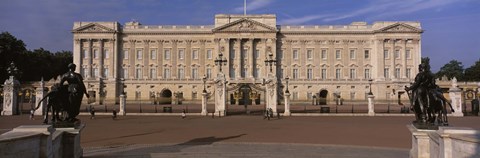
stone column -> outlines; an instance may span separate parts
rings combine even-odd
[[[157,61],[158,61],[157,63],[159,67],[157,70],[157,78],[163,78],[163,72],[164,74],[163,70],[164,66],[163,63],[164,53],[163,44],[164,40],[157,40],[158,45],[157,56]]]
[[[104,76],[104,57],[105,59],[104,54],[104,40],[102,39],[97,40],[99,41],[99,49],[98,53],[99,51],[98,57],[99,69],[98,67],[99,77],[101,78],[105,78],[108,76]]]
[[[370,94],[366,97],[368,97],[368,114],[369,116],[373,116],[375,115],[374,108],[374,95],[370,95]]]
[[[120,96],[119,115],[126,116],[126,98],[125,94],[121,94]]]
[[[201,115],[207,115],[207,99],[208,93],[204,92],[202,92],[202,106]]]
[[[5,81],[4,84],[3,97],[4,95],[3,106],[3,110],[1,114],[2,115],[15,115],[19,114],[18,103],[18,99],[17,101],[18,96],[18,92],[20,88],[20,84],[19,83],[14,77],[15,76],[10,76],[10,78]]]
[[[241,42],[242,44],[242,40],[240,37],[238,40],[237,38],[235,45],[236,45],[235,48],[236,48],[235,55],[235,59],[236,71],[235,78],[238,79],[242,77],[241,75],[243,71],[242,68],[244,67],[241,65],[242,61],[242,46]]]
[[[34,114],[38,116],[42,116],[45,111],[46,113],[44,105],[48,104],[46,98],[44,101],[40,102],[40,100],[44,98],[46,94],[44,85],[43,76],[40,82],[40,88],[39,86],[36,90],[36,95],[35,106],[38,106],[38,108],[36,109]]]
[[[452,81],[452,87],[450,87],[449,92],[449,94],[451,101],[452,106],[455,111],[455,112],[452,113],[453,116],[461,117],[465,116],[464,115],[462,111],[462,100],[461,93],[462,95],[462,90],[457,87],[457,82],[456,78],[453,78]]]
[[[227,100],[226,83],[227,83],[224,74],[220,72],[221,73],[217,74],[217,78],[215,80],[215,115],[224,116],[226,115],[226,98]]]
[[[81,39],[75,39],[74,42],[74,60],[73,60],[75,65],[76,64],[77,66],[75,71],[77,72],[81,72],[82,64],[83,64],[82,62],[84,58],[82,53],[82,44],[83,44]],[[81,74],[84,75],[85,77],[85,74]]]
[[[254,62],[255,58],[254,57],[255,48],[254,47],[254,38],[250,38],[248,43],[250,48],[248,55],[249,74],[246,74],[246,78],[247,76],[253,80],[254,80],[254,66],[255,68]]]
[[[306,79],[306,64],[307,60],[306,53],[306,43],[309,41],[307,40],[300,40],[300,49],[298,53],[298,59],[300,62],[301,67],[300,68],[298,73],[298,77],[301,79]]]
[[[206,40],[202,39],[203,40],[199,40],[200,45],[199,56],[199,62],[201,66],[202,67],[198,70],[199,74],[199,75],[203,75],[206,76],[206,63],[205,65],[207,58],[206,54],[206,50],[205,46]],[[213,53],[212,56],[213,58]]]
[[[144,74],[141,74],[142,78],[145,79],[150,79],[149,72],[149,67],[150,69],[149,62],[150,58],[150,54],[149,50],[150,52],[149,46],[150,48],[149,44],[150,46],[150,40],[143,40],[144,46],[143,53],[142,51],[143,55],[143,68],[142,73]]]
[[[286,92],[284,94],[285,105],[284,116],[289,116],[291,115],[290,110],[290,93]]]
[[[92,42],[93,42],[92,39],[88,39],[87,42],[88,47],[87,49],[88,53],[86,54],[88,54],[87,61],[88,59],[88,64],[87,66],[88,72],[86,76],[88,76],[85,78],[91,79],[92,77],[93,72],[92,70],[93,58],[92,53],[93,55]]]
[[[266,87],[266,108],[268,108],[264,110],[266,110],[269,108],[271,108],[274,114],[277,114],[277,79],[273,72],[271,73],[269,73],[268,76],[267,80],[265,81]]]
[[[131,67],[128,67],[128,78],[131,79],[135,78],[135,67],[136,53],[135,46],[136,40],[129,40],[130,47],[129,48],[129,56],[128,61],[129,59],[129,66]]]
[[[186,79],[190,79],[194,77],[190,75],[192,75],[191,73],[192,65],[191,67],[192,54],[191,43],[194,41],[192,40],[188,40],[184,41],[186,42],[186,48],[184,52],[185,52],[185,57],[184,62],[185,60],[185,71],[184,69],[185,77]]]
[[[171,57],[171,61],[172,67],[170,73],[171,71],[171,78],[177,79],[178,75],[177,77],[177,64],[178,56],[177,58],[178,53],[177,44],[178,40],[171,40],[172,46]]]

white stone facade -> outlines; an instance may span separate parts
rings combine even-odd
[[[282,26],[276,24],[276,16],[272,14],[260,15],[233,15],[217,14],[214,25],[206,26],[158,26],[142,25],[137,22],[131,22],[121,25],[117,22],[75,22],[73,27],[74,59],[78,72],[84,76],[86,88],[98,97],[105,96],[107,100],[118,100],[120,93],[125,90],[128,100],[136,99],[149,100],[152,96],[176,99],[176,92],[183,92],[183,102],[201,103],[203,86],[202,77],[207,76],[207,90],[210,94],[214,89],[213,80],[219,70],[214,61],[221,52],[228,61],[223,68],[226,77],[229,103],[234,92],[246,85],[260,94],[261,105],[265,100],[265,87],[264,82],[270,69],[264,62],[270,53],[277,62],[272,68],[278,80],[279,94],[283,94],[286,76],[290,77],[289,86],[292,103],[301,102],[311,103],[314,95],[322,102],[333,103],[337,93],[346,101],[367,101],[367,94],[369,90],[369,78],[373,79],[372,90],[378,102],[385,100],[397,100],[397,95],[404,92],[403,87],[411,82],[417,73],[421,55],[421,36],[422,30],[419,22],[376,22],[370,26],[364,22],[354,22],[349,25],[337,26],[318,25],[302,26]],[[407,96],[402,94],[401,99],[407,100]],[[280,95],[278,101],[284,100]]]

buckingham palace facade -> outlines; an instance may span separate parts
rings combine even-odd
[[[403,87],[410,84],[417,73],[421,58],[421,35],[423,31],[419,22],[396,21],[376,22],[369,24],[365,22],[353,22],[348,25],[277,25],[275,14],[249,15],[238,15],[216,14],[214,20],[214,25],[144,25],[134,21],[122,25],[117,22],[75,22],[73,28],[74,62],[77,66],[77,72],[82,73],[88,92],[112,101],[125,91],[128,99],[136,99],[147,100],[157,98],[175,102],[180,97],[184,103],[199,103],[204,86],[209,93],[214,92],[212,83],[220,68],[214,62],[221,53],[227,61],[221,70],[226,75],[229,104],[234,104],[237,99],[244,99],[263,104],[265,92],[264,84],[266,75],[272,69],[278,80],[278,93],[280,101],[287,85],[287,79],[292,102],[312,102],[313,98],[323,104],[330,104],[339,98],[349,101],[366,101],[366,95],[371,89],[377,100],[405,98]],[[266,60],[277,60],[271,67],[266,65]],[[256,93],[256,97],[248,97],[252,92]]]

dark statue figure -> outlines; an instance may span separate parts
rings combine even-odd
[[[47,111],[45,115],[44,123],[48,123],[48,112],[51,107],[52,113],[52,123],[56,123],[58,121],[62,122],[73,123],[77,121],[76,117],[79,113],[81,103],[83,98],[84,93],[88,98],[89,96],[86,91],[86,88],[83,82],[83,78],[79,73],[75,73],[76,65],[72,63],[68,64],[69,72],[63,74],[60,82],[52,86],[52,90],[42,99],[43,100],[48,97]],[[59,118],[59,112],[66,112],[66,117],[64,120]],[[66,81],[67,85],[63,85]]]
[[[415,78],[415,82],[409,87],[405,87],[405,90],[408,92],[412,107],[412,109],[415,113],[416,120],[412,122],[417,128],[428,129],[438,129],[438,126],[447,126],[448,124],[446,104],[449,104],[452,111],[454,110],[451,105],[443,95],[440,88],[436,85],[434,77],[430,70],[429,62],[428,57],[426,60],[422,60],[422,64],[419,65],[419,72]]]

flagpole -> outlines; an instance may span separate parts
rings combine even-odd
[[[244,0],[244,17],[246,14],[246,0]]]

